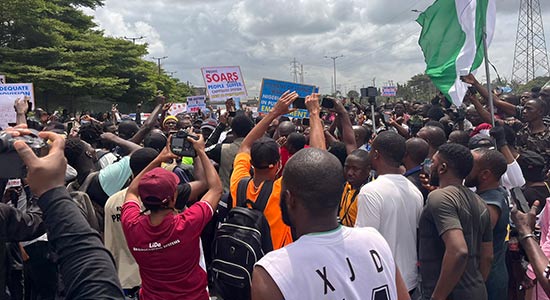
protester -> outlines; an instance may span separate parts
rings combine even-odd
[[[63,156],[64,148],[64,138],[54,133],[48,132],[41,132],[40,137],[51,140],[51,148],[47,156],[38,158],[27,144],[21,141],[15,142],[14,146],[23,161],[28,169],[27,181],[33,194],[38,197],[38,204],[43,212],[44,222],[48,231],[49,242],[58,258],[59,269],[65,285],[66,299],[124,299],[123,293],[118,280],[112,258],[108,251],[103,246],[99,234],[91,228],[70,197],[64,186],[65,182],[64,178],[66,166],[66,162]],[[27,134],[31,132],[24,131],[12,131],[12,135]]]
[[[391,131],[386,131],[379,134],[374,140],[369,154],[371,165],[378,175],[377,179],[363,186],[358,196],[356,227],[372,227],[378,230],[387,241],[394,255],[396,263],[403,275],[408,291],[412,294],[417,286],[417,227],[423,204],[423,198],[421,193],[415,185],[402,175],[400,166],[406,151],[406,140],[398,134]]]
[[[357,149],[348,155],[344,164],[344,174],[346,181],[339,208],[339,220],[342,225],[350,227],[354,227],[356,222],[357,212],[357,197],[361,189],[368,181],[370,176],[371,166],[369,155],[365,150]]]
[[[273,108],[250,132],[243,141],[235,158],[231,180],[231,194],[233,201],[233,207],[237,205],[237,188],[242,178],[251,178],[250,171],[253,167],[254,173],[247,186],[246,195],[247,199],[255,201],[266,181],[273,181],[273,188],[264,212],[266,218],[270,225],[273,249],[278,249],[292,242],[293,238],[289,227],[283,223],[279,202],[281,189],[281,179],[276,179],[276,175],[282,167],[281,164],[278,144],[272,139],[263,136],[272,122],[279,117],[289,112],[289,106],[299,96],[295,93],[285,92]],[[319,115],[319,94],[314,94],[306,102],[310,111],[311,123],[310,146],[323,149],[325,146],[324,135],[322,131]],[[284,123],[282,134],[290,133],[293,124]]]
[[[177,158],[170,150],[170,144],[144,169],[134,178],[127,191],[121,213],[121,222],[128,245],[138,265],[142,284],[140,292],[140,299],[174,299],[178,298],[195,299],[208,299],[206,271],[199,265],[200,250],[199,239],[202,231],[213,215],[216,209],[222,193],[222,186],[214,168],[209,162],[204,149],[204,140],[201,135],[198,141],[189,136],[188,141],[192,143],[195,150],[203,165],[208,183],[208,192],[197,202],[180,214],[175,214],[175,206],[178,193],[177,187],[179,179],[175,174],[160,167],[161,163]],[[146,215],[141,212],[141,203],[150,214]],[[180,253],[187,253],[183,257]]]
[[[297,241],[281,249],[269,253],[258,262],[254,270],[252,286],[252,299],[262,300],[277,299],[320,299],[329,296],[335,299],[355,299],[365,296],[377,299],[410,299],[388,245],[377,231],[371,228],[348,228],[339,225],[336,220],[337,212],[344,181],[342,168],[338,160],[325,151],[311,148],[300,151],[290,159],[283,174],[281,205],[284,223],[296,229]],[[324,184],[320,185],[319,180],[323,180]]]
[[[493,263],[486,283],[488,299],[492,300],[503,299],[507,299],[507,292],[508,274],[505,262],[505,239],[508,233],[509,213],[508,193],[500,184],[501,177],[506,171],[507,165],[504,156],[496,150],[484,148],[479,148],[472,151],[474,162],[472,170],[469,175],[465,178],[465,185],[469,187],[475,187],[478,195],[486,202],[491,221],[491,225],[493,232]]]
[[[422,299],[487,299],[487,291],[484,283],[490,272],[493,254],[492,249],[492,231],[490,215],[484,202],[473,192],[461,184],[473,167],[473,156],[466,147],[456,144],[445,144],[440,147],[433,157],[430,176],[430,185],[440,187],[430,193],[419,221],[419,258],[420,266]]]
[[[419,138],[412,138],[406,141],[406,153],[404,157],[402,162],[406,170],[406,171],[403,175],[413,183],[419,190],[422,193],[424,201],[426,200],[429,192],[426,188],[422,186],[420,175],[423,171],[423,165],[425,161],[428,156],[429,151],[429,147],[428,143],[424,140]]]
[[[232,143],[218,143],[212,148],[207,149],[207,153],[210,159],[211,159],[219,165],[219,171],[218,171],[225,193],[229,192],[231,172],[233,168],[233,162],[244,139],[247,136],[254,126],[252,120],[243,114],[237,114],[231,121],[230,127],[234,138]],[[220,123],[217,128],[221,128],[225,129],[226,126],[224,120],[225,118],[220,117]]]

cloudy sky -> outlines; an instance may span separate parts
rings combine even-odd
[[[425,66],[421,50],[417,43],[421,27],[414,21],[419,14],[410,10],[425,10],[434,0],[106,0],[104,6],[94,11],[85,11],[95,17],[96,22],[107,35],[117,37],[131,37],[146,36],[141,42],[149,43],[150,55],[146,58],[168,56],[163,62],[163,68],[183,81],[188,81],[197,86],[204,86],[200,71],[200,67],[240,65],[250,96],[258,96],[262,78],[269,78],[292,81],[291,62],[294,58],[304,67],[304,82],[319,86],[324,94],[331,92],[333,68],[332,60],[323,57],[344,55],[337,59],[337,82],[339,89],[345,91],[370,85],[375,77],[378,87],[390,81],[405,83],[412,75],[424,72]],[[489,51],[492,61],[502,77],[511,78],[519,5],[519,0],[497,0],[497,27],[494,39]],[[547,45],[550,45],[550,0],[541,0]],[[486,77],[480,73],[479,78]]]

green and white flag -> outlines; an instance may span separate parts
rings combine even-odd
[[[419,43],[423,52],[427,66],[426,73],[431,79],[437,88],[445,94],[458,107],[462,102],[467,90],[467,85],[460,80],[460,76],[473,72],[481,66],[484,58],[483,33],[484,26],[487,34],[487,44],[489,45],[492,39],[494,31],[496,14],[496,0],[436,0],[430,7],[420,14],[417,21],[422,27]]]

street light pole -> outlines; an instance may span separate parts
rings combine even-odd
[[[333,94],[336,95],[337,89],[337,85],[336,87],[337,82],[336,77],[336,60],[343,57],[343,55],[338,55],[340,56],[333,56],[331,57],[327,56],[323,56],[328,59],[332,59],[333,60],[333,64],[334,82],[334,90]]]
[[[157,60],[158,70],[159,77],[161,74],[161,60],[168,58],[167,56],[162,56],[164,57],[155,58],[157,57],[152,57],[152,59],[156,59]]]
[[[134,45],[136,42],[136,40],[140,40],[145,38],[144,36],[134,37],[128,37],[124,36],[123,38],[127,40],[131,40],[133,43]]]

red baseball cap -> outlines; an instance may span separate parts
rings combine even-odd
[[[138,186],[138,190],[141,200],[144,204],[155,205],[160,205],[167,204],[169,199],[172,199],[177,189],[180,180],[178,176],[172,172],[159,167],[158,167],[146,173],[141,179]]]

